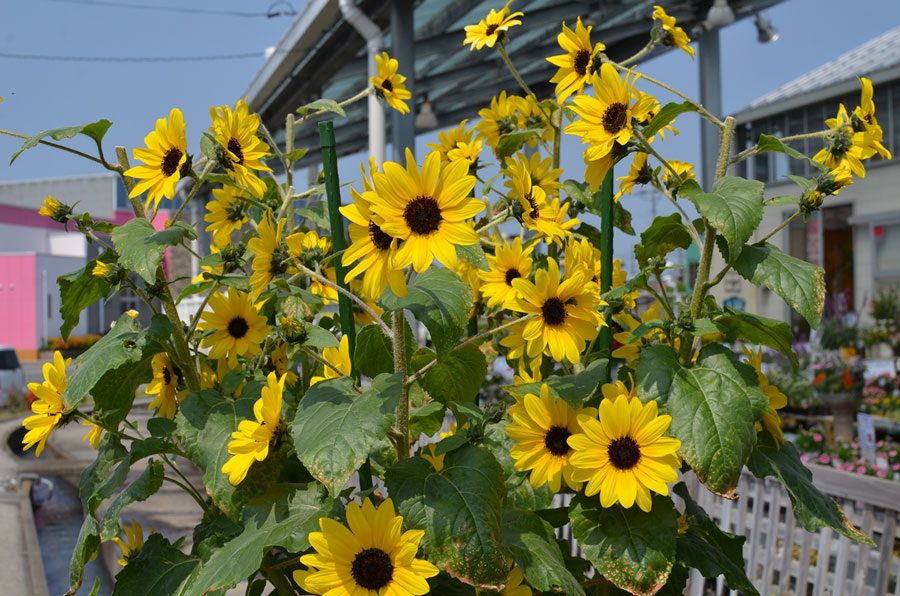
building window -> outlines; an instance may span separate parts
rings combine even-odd
[[[889,286],[900,286],[900,222],[889,225],[874,225],[872,229],[874,238],[875,253],[874,274],[876,291]]]

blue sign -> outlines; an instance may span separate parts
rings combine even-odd
[[[736,296],[734,296],[724,300],[723,303],[726,306],[739,311],[744,311],[746,306],[746,300]]]

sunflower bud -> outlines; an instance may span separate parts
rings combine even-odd
[[[825,194],[817,189],[804,191],[800,199],[800,206],[801,210],[804,214],[808,214],[817,211],[822,205]]]
[[[852,174],[847,166],[836,168],[826,173],[821,174],[816,180],[816,190],[825,195],[836,195],[846,186],[852,184]]]
[[[285,340],[292,343],[303,343],[306,339],[308,334],[302,322],[291,316],[282,316],[280,320],[283,335]]]
[[[42,206],[38,212],[39,214],[50,218],[54,221],[65,224],[72,213],[72,207],[58,201],[49,194],[45,199]]]
[[[223,273],[227,274],[243,267],[243,262],[241,256],[244,251],[244,247],[242,243],[239,243],[237,247],[231,244],[226,244],[221,250],[219,254],[221,255],[223,262]]]
[[[97,260],[91,272],[93,276],[100,277],[112,285],[117,285],[123,281],[126,276],[125,270],[121,267],[114,263],[105,263]]]

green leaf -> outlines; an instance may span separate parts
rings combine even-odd
[[[82,473],[79,484],[79,493],[84,510],[91,516],[103,500],[110,497],[126,480],[130,464],[127,460],[129,455],[127,450],[121,443],[117,436],[110,433],[105,433],[99,442],[97,457]]]
[[[398,512],[404,519],[404,526],[408,529],[421,529],[427,531],[421,546],[427,550],[430,539],[428,517],[426,512],[424,488],[425,480],[428,476],[436,472],[428,461],[420,457],[412,457],[399,461],[386,471],[385,478],[385,484]]]
[[[16,153],[14,153],[10,160],[10,166],[14,162],[21,153],[28,149],[36,146],[44,139],[48,137],[57,141],[73,137],[80,133],[90,137],[99,143],[112,123],[104,119],[102,119],[96,122],[83,125],[56,128],[42,131],[27,139]]]
[[[674,487],[674,492],[685,501],[685,511],[689,528],[685,534],[680,534],[677,538],[677,548],[678,560],[686,566],[696,568],[707,578],[715,578],[723,574],[729,587],[748,595],[759,596],[758,592],[747,577],[744,569],[743,546],[746,538],[723,531],[692,498],[683,482],[679,482]]]
[[[393,354],[393,341],[387,337],[378,325],[371,324],[362,328],[357,336],[356,349],[354,355],[354,363],[361,374],[373,378],[382,373],[392,373],[394,369]],[[406,349],[407,362],[410,361],[416,348],[416,341],[409,323],[405,321]]]
[[[96,557],[100,547],[99,525],[93,515],[85,515],[70,560],[69,577],[70,587],[73,592],[80,588],[83,580],[83,573],[85,565]]]
[[[470,246],[455,245],[457,257],[459,259],[463,259],[479,269],[485,271],[490,271],[490,266],[483,250],[480,244],[468,245]]]
[[[231,438],[231,433],[237,430],[240,421],[248,419],[254,420],[252,409],[254,400],[245,396],[235,401],[226,398],[213,389],[190,393],[182,400],[176,415],[177,435],[191,461],[203,471],[203,483],[214,504],[225,512],[233,519],[237,519],[241,494],[235,494],[237,489],[230,484],[227,474],[221,473],[221,468],[230,457],[227,446]]]
[[[426,404],[410,411],[410,431],[412,436],[416,436],[420,433],[430,436],[439,431],[442,427],[445,416],[445,405],[438,401],[431,401]]]
[[[167,418],[152,418],[147,421],[147,428],[152,437],[164,438],[175,432],[177,428],[175,421]]]
[[[446,268],[432,267],[417,276],[413,283],[408,286],[408,295],[404,298],[398,298],[388,289],[379,300],[379,304],[386,310],[391,311],[402,309],[409,309],[418,321],[422,322],[428,329],[440,356],[456,344],[468,322],[468,315],[472,302],[472,294],[468,284],[464,283],[457,274]]]
[[[146,336],[138,323],[127,314],[123,314],[108,333],[79,357],[75,362],[75,369],[69,378],[67,387],[62,395],[63,403],[69,408],[75,407],[95,386],[105,374],[127,363],[134,363],[141,359],[143,347],[146,343]]]
[[[515,508],[530,510],[547,509],[552,505],[554,494],[546,483],[537,489],[531,486],[528,474],[523,474],[515,469],[515,461],[510,454],[511,449],[515,446],[516,441],[507,435],[506,430],[510,423],[508,418],[496,423],[487,425],[484,434],[483,445],[490,451],[501,466],[503,471],[507,488],[507,506]]]
[[[770,437],[760,438],[760,443],[753,451],[748,462],[748,469],[758,478],[773,477],[783,485],[790,498],[796,519],[802,524],[807,531],[812,532],[827,526],[857,542],[875,546],[873,541],[854,527],[844,515],[840,507],[829,497],[821,493],[812,483],[812,473],[802,463],[795,447],[791,442],[785,442],[779,450]]]
[[[82,311],[95,302],[107,296],[113,287],[103,278],[92,275],[93,269],[97,262],[111,263],[115,260],[111,251],[107,249],[97,258],[90,261],[82,269],[57,277],[57,283],[60,289],[61,304],[59,309],[63,322],[61,329],[61,334],[64,340],[67,340],[71,331],[78,323]]]
[[[634,249],[635,257],[640,263],[644,263],[657,256],[664,256],[677,248],[687,249],[692,244],[693,240],[688,229],[682,222],[681,215],[677,212],[667,216],[657,216],[646,230],[641,233],[641,243],[636,245]]]
[[[757,441],[754,424],[768,409],[769,401],[760,388],[755,369],[738,361],[730,350],[719,344],[709,344],[702,349],[695,364],[688,368],[681,364],[675,351],[665,346],[652,346],[641,351],[636,371],[637,392],[644,403],[656,398],[661,413],[671,415],[673,420],[667,433],[682,441],[679,453],[711,492],[733,499],[742,468]]]
[[[94,402],[94,417],[108,424],[116,427],[130,412],[139,387],[149,382],[153,378],[152,365],[153,356],[162,350],[154,344],[143,347],[141,360],[137,362],[129,362],[104,374],[96,383],[91,391]]]
[[[271,548],[277,546],[294,553],[309,549],[308,534],[319,530],[318,520],[322,517],[329,517],[333,502],[314,482],[307,485],[277,485],[272,493],[263,498],[251,501],[243,512],[243,532],[213,551],[207,560],[193,572],[179,592],[170,592],[184,596],[193,596],[230,588],[254,573],[259,567],[265,553]]]
[[[158,491],[162,484],[164,473],[163,465],[161,461],[150,460],[147,466],[137,479],[116,496],[105,513],[101,521],[101,537],[103,541],[109,541],[120,533],[119,518],[123,509],[132,503],[145,500]]]
[[[328,207],[326,202],[321,200],[312,200],[307,202],[307,206],[303,208],[299,208],[295,209],[295,213],[309,219],[319,227],[325,229],[330,229],[330,218]]]
[[[335,100],[325,98],[321,98],[298,108],[297,111],[301,116],[305,116],[310,110],[318,111],[322,110],[338,114],[343,117],[347,116],[344,110]]]
[[[314,477],[324,484],[332,495],[338,495],[353,474],[382,440],[393,423],[401,391],[401,375],[381,375],[374,380],[370,389],[360,395],[354,387],[352,378],[344,377],[318,383],[309,389],[298,406],[292,425],[293,444],[301,461]]]
[[[198,566],[201,560],[184,554],[157,532],[147,537],[143,547],[135,557],[129,560],[127,565],[116,576],[112,596],[131,596],[138,594],[145,596],[171,596],[182,592],[178,591],[185,580]]]
[[[746,279],[757,286],[764,285],[780,296],[790,306],[805,318],[814,329],[819,326],[826,292],[823,268],[786,254],[772,244],[763,242],[751,245],[745,245],[740,256],[733,264],[735,270]]]
[[[539,383],[532,383],[513,386],[507,386],[503,388],[515,397],[522,398],[528,393],[539,395],[542,384],[547,383],[550,395],[555,398],[561,397],[574,407],[580,407],[586,399],[588,399],[605,379],[609,378],[609,363],[607,358],[601,358],[590,363],[582,372],[571,375],[560,375],[548,377]]]
[[[643,130],[642,134],[648,138],[656,134],[675,119],[680,114],[692,111],[697,111],[697,107],[690,102],[686,101],[681,103],[671,102],[664,105],[656,115]]]
[[[290,162],[295,162],[303,157],[308,153],[308,149],[297,149],[288,153],[284,154],[284,157]]]
[[[767,206],[794,205],[799,205],[800,201],[799,198],[791,195],[780,195],[765,200],[764,203]]]
[[[615,202],[614,207],[614,226],[629,235],[634,236],[636,233],[632,225],[632,214],[622,204],[622,202]]]
[[[434,450],[434,454],[437,456],[453,451],[470,442],[465,432],[459,432],[442,439],[438,442]]]
[[[725,307],[725,314],[715,317],[715,323],[726,335],[730,341],[740,340],[754,344],[767,346],[780,352],[788,358],[794,371],[798,370],[799,364],[796,354],[793,349],[792,342],[793,338],[790,325],[785,322]]]
[[[579,494],[573,500],[570,506],[570,517],[573,534],[585,555],[594,565],[598,572],[618,587],[637,595],[654,594],[666,583],[674,564],[676,552],[677,514],[670,498],[652,492],[651,512],[645,512],[636,506],[626,509],[618,504],[603,509],[597,497],[590,498]]]
[[[557,591],[567,595],[583,595],[584,591],[579,583],[567,569],[552,526],[533,512],[514,509],[504,509],[502,518],[503,528],[503,545],[505,550],[522,570],[529,586],[541,591]]]
[[[830,169],[826,165],[813,160],[809,157],[785,144],[777,138],[769,135],[762,134],[757,144],[760,152],[780,152],[788,155],[793,158],[805,161],[813,166],[822,172],[826,172]]]
[[[334,335],[328,331],[317,325],[311,323],[304,326],[307,335],[303,342],[304,346],[310,346],[321,350],[327,347],[334,348],[340,347],[340,343]]]
[[[515,132],[504,135],[502,135],[495,149],[495,154],[502,164],[506,158],[515,154],[529,140],[539,138],[543,133],[543,129],[530,129],[523,131]]]
[[[133,218],[114,230],[110,236],[119,254],[119,264],[136,273],[149,284],[155,283],[157,270],[163,259],[166,247],[178,244],[184,238],[196,238],[196,234],[191,227],[183,222],[179,222],[165,230],[157,232],[153,227],[150,222],[143,218]]]
[[[642,323],[633,330],[626,341],[626,343],[633,343],[638,341],[647,334],[657,329],[663,329],[663,321],[660,319],[652,319]]]
[[[472,401],[476,398],[487,373],[487,364],[485,356],[475,345],[471,344],[438,357],[438,361],[419,382],[432,398],[444,403]],[[435,359],[431,350],[421,349],[411,359],[412,370],[417,371]]]
[[[763,183],[741,178],[725,176],[716,182],[712,193],[692,196],[691,199],[700,214],[717,230],[728,243],[728,253],[724,255],[728,264],[733,264],[740,254],[745,242],[749,239],[761,221],[763,214]]]

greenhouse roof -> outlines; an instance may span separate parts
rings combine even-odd
[[[367,62],[364,39],[342,18],[337,0],[309,0],[279,43],[275,51],[252,80],[246,92],[251,110],[258,112],[264,124],[281,140],[285,116],[300,106],[322,97],[340,100],[351,96],[367,86]],[[463,43],[465,25],[478,23],[492,8],[501,9],[504,0],[417,0],[414,11],[415,34],[414,38],[416,111],[427,93],[437,120],[436,130],[457,124],[461,119],[474,117],[502,89],[519,89],[496,50],[470,51]],[[523,24],[512,30],[508,50],[524,79],[538,96],[551,96],[554,87],[547,83],[557,69],[544,58],[560,52],[556,40],[562,20],[572,27],[579,16],[586,25],[593,25],[592,41],[603,41],[612,60],[624,59],[646,45],[654,5],[659,4],[689,32],[704,20],[713,0],[515,0],[511,9],[524,12]],[[334,120],[339,155],[361,151],[367,147],[366,102],[359,102],[347,109],[347,117]],[[385,47],[391,48],[390,3],[382,0],[358,0],[358,7],[385,32]],[[729,0],[737,19],[746,18],[783,0]],[[296,146],[307,147],[319,144],[316,127],[305,126],[297,133]],[[417,129],[418,134],[432,129]]]

